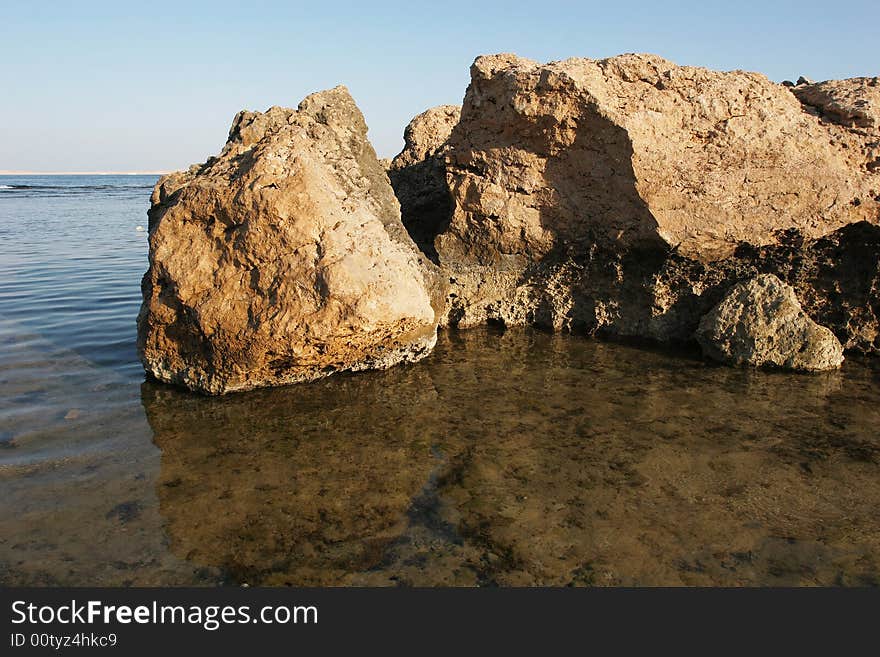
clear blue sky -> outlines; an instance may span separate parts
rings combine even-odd
[[[0,169],[63,170],[159,170],[182,168],[220,150],[234,113],[242,108],[263,109],[274,104],[294,106],[308,93],[346,83],[367,118],[372,142],[381,156],[392,156],[402,144],[402,129],[413,115],[432,105],[460,102],[467,84],[469,65],[479,53],[511,52],[542,61],[578,56],[597,58],[628,52],[655,52],[676,62],[726,70],[739,68],[761,72],[778,81],[803,75],[820,79],[880,74],[880,0],[856,0],[843,3],[751,1],[699,2],[551,2],[457,2],[294,2],[190,3],[183,1],[48,2],[4,1],[0,23],[0,55],[3,89],[0,104]]]

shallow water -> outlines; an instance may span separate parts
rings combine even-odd
[[[361,584],[365,585],[880,584],[880,363],[851,358],[839,373],[807,376],[739,370],[707,365],[692,354],[674,354],[528,330],[443,332],[436,351],[423,362],[382,372],[338,376],[310,384],[209,399],[145,380],[133,350],[140,281],[146,262],[145,213],[152,177],[29,179],[0,180],[0,584]]]

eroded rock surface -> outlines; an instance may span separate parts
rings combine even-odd
[[[880,349],[880,227],[880,176],[873,166],[873,78],[785,88],[758,74],[680,67],[653,55],[627,55],[599,61],[576,59],[542,65],[509,54],[477,58],[459,122],[438,150],[411,148],[406,161],[438,170],[442,154],[453,204],[448,216],[432,224],[449,223],[435,240],[439,261],[450,282],[444,322],[462,327],[494,322],[664,341],[689,341],[701,318],[735,283],[769,272],[795,287],[808,315],[833,329],[846,348],[870,353]],[[861,125],[835,123],[827,117],[830,101],[804,100],[811,86],[819,87]],[[404,192],[412,197],[437,188],[416,180]]]
[[[835,142],[847,149],[855,167],[874,173],[880,169],[880,77],[869,78],[863,77],[840,80],[833,80],[812,84],[800,85],[791,89],[795,96],[826,125],[832,134]],[[876,197],[880,193],[880,184],[868,192]],[[866,199],[857,199],[860,203]]]
[[[446,179],[445,153],[448,149],[447,141],[460,116],[460,106],[444,105],[432,108],[416,116],[407,126],[404,133],[405,147],[387,166],[390,180],[401,206],[402,220],[410,234],[423,251],[435,258],[434,240],[439,233],[446,228],[452,209],[452,201]]]
[[[704,316],[700,323],[696,336],[706,355],[716,360],[737,365],[767,366],[806,371],[817,371],[834,369],[840,366],[844,359],[842,346],[831,330],[818,324],[808,317],[802,308],[793,289],[771,274],[766,274],[734,286],[720,303]]]
[[[443,292],[435,267],[417,250],[400,221],[399,204],[367,138],[364,119],[344,86],[307,96],[297,110],[275,107],[264,113],[243,111],[236,116],[227,143],[220,155],[187,170],[162,177],[154,190],[150,212],[150,267],[143,281],[144,302],[139,317],[139,351],[146,370],[158,379],[212,394],[315,379],[337,371],[384,367],[424,357],[434,345]]]
[[[593,244],[621,247],[664,247],[705,262],[729,255],[740,241],[759,246],[772,243],[778,230],[797,229],[807,238],[819,237],[854,221],[877,218],[880,204],[869,191],[880,188],[880,178],[853,168],[846,148],[830,143],[828,131],[787,89],[756,73],[722,72],[679,66],[654,55],[623,55],[605,60],[571,59],[544,65],[509,54],[480,57],[473,64],[459,124],[449,139],[449,182],[455,204],[449,228],[437,239],[441,260],[487,264],[518,256],[536,260],[561,247],[576,249]]]

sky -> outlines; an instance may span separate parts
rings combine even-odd
[[[234,114],[241,109],[263,110],[273,105],[296,106],[307,94],[345,83],[366,117],[371,141],[380,156],[392,156],[401,148],[403,129],[412,117],[432,105],[461,102],[475,56],[508,51],[543,62],[576,57],[602,58],[626,52],[653,52],[680,64],[758,71],[777,81],[805,76],[818,80],[880,74],[880,1],[851,0],[847,3],[755,1],[650,2],[610,0],[599,2],[508,1],[360,2],[196,2],[155,0],[134,2],[38,2],[5,0],[0,13],[0,170],[69,171],[164,171],[184,168],[220,151]]]

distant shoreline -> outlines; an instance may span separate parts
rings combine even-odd
[[[56,176],[67,175],[97,176],[98,175],[164,175],[169,171],[85,171],[87,172],[77,171],[66,172],[60,171],[22,171],[0,170],[0,176],[46,175]]]

